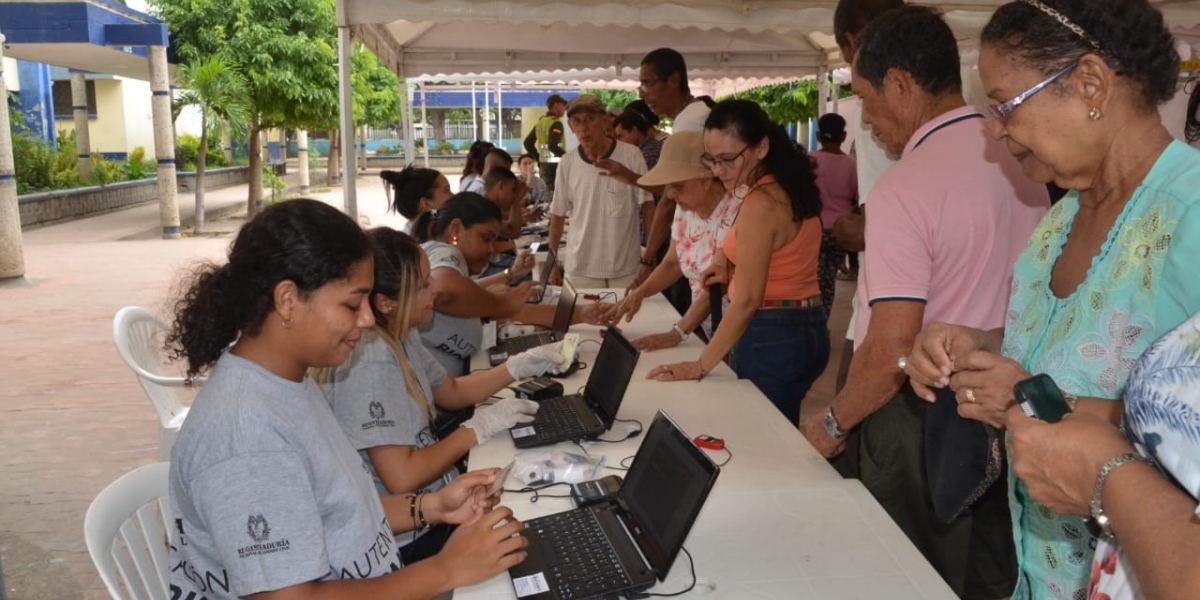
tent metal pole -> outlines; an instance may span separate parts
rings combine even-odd
[[[352,95],[351,64],[353,45],[349,26],[339,25],[338,30],[338,63],[340,122],[340,130],[342,150],[343,192],[344,212],[357,222],[359,217],[356,194],[355,145],[355,136],[352,106]],[[338,0],[338,6],[344,5],[345,0]]]
[[[423,167],[429,168],[429,131],[427,117],[427,106],[425,89],[426,85],[422,83],[417,85],[420,91],[421,101],[421,115],[423,147]]]

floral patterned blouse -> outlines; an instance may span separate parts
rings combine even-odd
[[[1079,209],[1079,194],[1071,191],[1042,221],[1014,268],[1013,288],[1006,323],[1003,354],[1023,365],[1031,373],[1049,373],[1061,388],[1076,395],[1117,400],[1122,398],[1131,369],[1150,343],[1200,310],[1200,206],[1200,152],[1178,141],[1168,146],[1122,211],[1079,287],[1066,298],[1057,298],[1050,290],[1051,273]],[[1056,515],[1029,497],[1026,486],[1010,472],[1010,501],[1020,573],[1013,600],[1079,600],[1087,597],[1090,569],[1097,543],[1079,517]]]
[[[688,280],[691,288],[693,301],[698,299],[705,289],[700,278],[701,273],[710,266],[716,253],[736,219],[741,207],[743,199],[727,192],[707,219],[700,217],[697,213],[680,207],[676,212],[672,228],[672,237],[683,274]]]
[[[1194,499],[1200,501],[1200,314],[1197,314],[1153,344],[1131,373],[1125,395],[1124,430],[1128,439],[1142,455],[1150,457],[1166,476]],[[1088,598],[1095,600],[1131,600],[1144,598],[1116,539],[1107,538],[1100,541],[1093,561]],[[1200,504],[1195,511],[1200,515]]]

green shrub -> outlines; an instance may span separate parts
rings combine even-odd
[[[17,184],[18,194],[24,194],[53,189],[51,178],[54,171],[55,155],[48,144],[42,140],[32,138],[15,131],[13,135],[13,149],[15,165],[15,176]]]
[[[196,167],[196,163],[200,141],[198,137],[194,135],[185,133],[177,136],[175,144],[175,158],[176,168],[181,171],[194,171]]]
[[[102,186],[127,180],[124,168],[121,162],[105,159],[102,155],[97,153],[92,155],[93,177],[93,182]]]
[[[214,135],[210,131],[207,141],[206,168],[216,168],[229,166],[229,161],[226,160],[221,138]]]
[[[144,179],[150,176],[149,173],[153,171],[152,162],[145,160],[145,149],[141,146],[136,146],[133,151],[129,153],[127,161],[123,166],[124,176],[125,180],[137,180]]]
[[[440,155],[450,155],[455,153],[455,146],[451,141],[443,139],[437,142],[433,147],[433,153]]]
[[[382,145],[377,146],[376,153],[378,155],[386,155],[393,154],[393,150],[389,145]]]

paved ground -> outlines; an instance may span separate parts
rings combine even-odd
[[[112,317],[121,306],[144,305],[164,314],[171,285],[195,261],[220,258],[244,217],[235,216],[247,195],[245,185],[207,193],[208,215],[235,214],[210,220],[209,235],[173,240],[156,239],[159,225],[157,205],[149,205],[25,232],[24,241],[27,276],[22,280],[0,282],[0,424],[0,558],[8,600],[99,600],[107,598],[86,552],[83,540],[83,516],[94,494],[123,473],[156,459],[156,415],[135,379],[116,354],[112,339]],[[376,176],[359,177],[359,207],[365,223],[402,226],[403,218],[385,213],[385,198]],[[841,282],[831,325],[835,346],[830,368],[814,390],[813,395],[831,395],[853,284]],[[191,219],[193,197],[184,194],[179,200],[185,224]],[[340,207],[339,188],[313,195]]]

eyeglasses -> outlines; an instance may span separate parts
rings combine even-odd
[[[1002,124],[1007,124],[1010,115],[1015,109],[1034,95],[1058,79],[1070,72],[1078,65],[1078,61],[1075,61],[1049,77],[1013,98],[1001,104],[989,105],[988,109],[992,116]]]
[[[743,156],[745,152],[749,149],[749,144],[732,157],[715,157],[704,153],[700,158],[701,163],[710,170],[718,168],[725,169],[729,169],[733,167],[737,160]]]
[[[642,92],[646,92],[652,87],[656,85],[662,81],[661,79],[655,78],[654,79],[644,80],[639,81],[638,90]]]

